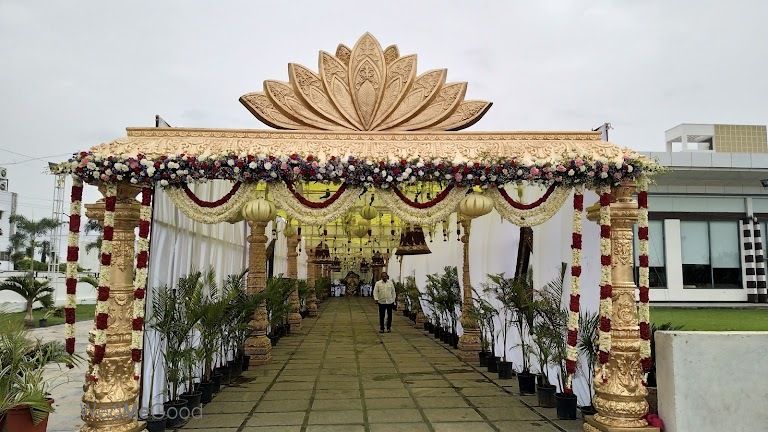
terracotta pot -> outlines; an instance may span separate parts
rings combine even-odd
[[[49,415],[42,421],[35,426],[33,423],[30,409],[26,406],[24,406],[11,408],[6,412],[4,422],[4,430],[7,431],[32,432],[45,432],[47,429]],[[53,403],[53,399],[49,399],[49,404]]]

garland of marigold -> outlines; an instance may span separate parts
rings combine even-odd
[[[598,189],[600,197],[600,211],[599,215],[600,231],[600,245],[601,263],[600,286],[600,300],[599,313],[600,313],[598,342],[599,346],[599,352],[598,356],[600,365],[604,365],[608,363],[611,347],[611,325],[612,309],[611,240],[611,195],[609,185]]]
[[[151,219],[152,187],[143,187],[141,195],[141,203],[139,223],[139,237],[137,243],[136,268],[133,284],[133,303],[132,326],[131,353],[134,369],[134,379],[139,380],[141,373],[141,366],[143,346],[143,337],[146,287],[148,277],[149,239]]]
[[[69,216],[66,275],[66,304],[64,309],[65,313],[65,345],[67,353],[73,354],[75,349],[76,295],[76,289],[78,281],[78,274],[79,242],[81,222],[81,206],[83,187],[83,181],[73,175],[73,183],[71,193],[71,202]]]
[[[580,287],[581,265],[582,235],[583,200],[583,186],[579,185],[574,190],[573,205],[572,238],[571,253],[572,251],[571,276],[571,289],[569,307],[567,339],[566,358],[566,369],[567,375],[564,392],[567,394],[572,394],[572,380],[576,370],[578,358],[578,349],[577,351],[580,305]]]
[[[108,304],[110,293],[112,248],[115,214],[117,186],[111,183],[106,185],[105,198],[105,209],[104,214],[100,263],[99,280],[97,292],[94,338],[94,349],[93,353],[91,379],[95,382],[99,377],[99,368],[105,356],[108,322]]]
[[[641,181],[638,196],[639,217],[638,224],[639,254],[639,299],[640,301],[638,311],[641,342],[640,348],[641,360],[642,366],[645,372],[649,372],[651,365],[651,344],[650,340],[651,336],[649,302],[649,243],[648,210],[648,199],[647,184]]]

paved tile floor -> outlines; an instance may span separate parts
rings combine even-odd
[[[370,298],[328,299],[318,319],[304,319],[302,333],[283,338],[273,350],[273,361],[270,365],[253,368],[244,374],[239,384],[225,388],[205,409],[202,418],[190,421],[183,430],[258,432],[278,431],[337,432],[371,431],[407,432],[544,431],[562,431],[474,368],[458,359],[451,351],[413,327],[400,315],[395,316],[392,333],[379,335],[377,309]]]

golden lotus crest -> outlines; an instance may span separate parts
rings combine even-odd
[[[272,127],[292,130],[427,131],[447,131],[464,129],[475,123],[485,114],[492,104],[485,101],[464,100],[468,83],[446,83],[447,69],[431,70],[416,76],[416,55],[401,56],[395,44],[383,50],[377,40],[366,32],[351,49],[340,43],[334,56],[322,50],[319,56],[319,75],[302,65],[289,63],[289,83],[270,80],[264,81],[264,91],[245,94],[239,99],[260,121]]]

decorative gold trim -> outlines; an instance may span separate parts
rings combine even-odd
[[[264,82],[264,91],[245,94],[240,99],[241,103],[262,122],[277,129],[306,130],[458,130],[471,126],[485,114],[492,104],[484,101],[464,101],[467,83],[444,84],[448,72],[444,69],[435,70],[416,76],[417,55],[400,56],[398,48],[394,45],[382,50],[381,45],[370,33],[364,33],[352,49],[340,43],[334,55],[321,51],[319,55],[319,74],[301,65],[289,63],[289,83],[269,80]]]

